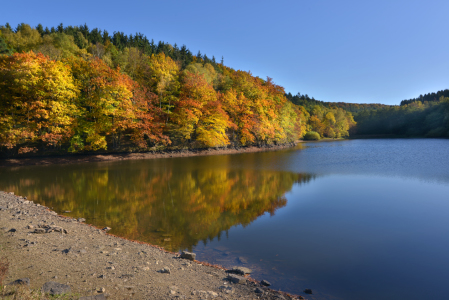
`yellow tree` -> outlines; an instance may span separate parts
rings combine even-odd
[[[25,152],[29,144],[35,142],[41,142],[48,146],[57,146],[69,139],[73,132],[73,124],[78,113],[75,100],[79,92],[73,80],[70,68],[60,62],[53,61],[41,54],[30,53],[17,53],[11,56],[0,56],[0,75],[2,79],[0,83],[1,112],[0,119],[0,143],[8,148],[12,148],[17,145],[24,144],[24,148],[18,152]]]
[[[108,67],[103,61],[97,58],[87,61],[80,58],[72,57],[65,61],[72,66],[74,76],[80,86],[81,94],[78,100],[78,105],[83,108],[82,115],[78,125],[76,134],[72,139],[70,151],[107,149],[107,138],[109,136],[114,148],[120,147],[120,141],[125,131],[131,128],[135,115],[134,107],[132,102],[133,94],[133,82],[128,76]]]
[[[158,55],[152,54],[148,63],[149,69],[148,71],[150,75],[149,82],[152,91],[156,92],[159,98],[159,106],[166,115],[166,122],[168,122],[169,118],[178,99],[179,89],[180,86],[179,81],[179,66],[169,57],[162,53],[156,54]]]

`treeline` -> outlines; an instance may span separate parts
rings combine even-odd
[[[15,30],[7,23],[2,31],[9,42],[13,49],[6,49],[2,51],[1,36],[0,39],[0,54],[10,54],[14,51],[19,52],[24,52],[32,50],[41,52],[53,58],[59,58],[60,51],[53,49],[52,45],[60,49],[62,41],[52,41],[49,37],[55,38],[59,40],[67,40],[66,35],[73,37],[73,43],[80,49],[85,49],[89,52],[104,51],[103,46],[113,45],[116,49],[108,49],[105,59],[114,61],[116,66],[120,64],[120,52],[128,48],[135,48],[140,50],[143,54],[147,55],[163,53],[167,56],[180,63],[183,69],[195,59],[193,53],[184,45],[180,47],[176,44],[172,45],[161,41],[155,43],[153,39],[150,41],[146,36],[141,33],[127,35],[122,32],[114,32],[111,36],[108,31],[95,28],[90,30],[87,24],[76,26],[70,26],[64,27],[62,23],[58,26],[49,28],[38,24],[33,31],[29,25],[23,23],[18,25]],[[195,57],[202,59],[204,63],[209,63],[216,67],[217,63],[215,57],[209,58],[205,53],[203,56],[199,50]],[[223,64],[223,56],[220,63]],[[18,36],[13,33],[20,33]],[[35,46],[41,44],[39,48]],[[39,38],[38,33],[40,36],[43,40]]]
[[[307,95],[302,95],[299,93],[294,96],[290,93],[284,95],[288,100],[295,104],[305,108],[309,115],[308,122],[309,130],[316,132],[322,137],[335,138],[348,137],[350,129],[355,126],[356,123],[351,112],[340,106],[335,103],[322,101],[311,98]]]
[[[353,133],[360,135],[387,135],[413,137],[449,137],[449,97],[440,96],[437,101],[412,101],[408,104],[401,103],[401,106],[393,106],[372,111],[363,111],[355,115],[355,120],[357,121],[357,125],[354,129]]]
[[[402,100],[400,104],[401,106],[409,104],[416,102],[420,102],[424,104],[426,104],[426,102],[439,102],[441,97],[449,97],[449,89],[444,89],[446,90],[442,90],[435,93],[435,92],[422,95],[422,93],[419,97],[411,99],[406,100]]]
[[[269,78],[265,80],[254,76],[249,72],[237,71],[199,53],[195,56],[184,46],[179,49],[163,42],[156,45],[141,34],[126,36],[121,33],[114,33],[111,37],[107,32],[96,29],[90,31],[87,26],[44,29],[40,26],[33,28],[26,24],[20,24],[14,31],[9,25],[0,27],[0,147],[3,154],[12,155],[38,152],[42,154],[93,151],[144,151],[166,147],[179,148],[221,147],[228,146],[265,145],[290,142],[299,139],[316,124],[304,107],[295,105],[288,101],[283,88],[277,85]],[[346,136],[353,116],[344,115],[349,122],[336,126],[338,117],[328,119],[336,136]],[[322,133],[331,137],[333,132],[325,129]]]
[[[310,98],[307,94],[303,95],[299,93],[297,95],[293,95],[289,93],[285,95],[290,101],[297,105],[305,107],[308,111],[312,109],[316,105],[322,106],[328,108],[341,108],[352,113],[357,113],[361,111],[370,110],[376,110],[382,108],[389,107],[389,105],[381,104],[377,103],[373,104],[356,103],[334,102],[328,102],[314,99],[314,97]]]

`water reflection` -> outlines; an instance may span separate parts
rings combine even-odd
[[[234,226],[239,225],[246,226],[265,213],[274,214],[277,209],[286,205],[285,193],[289,191],[295,183],[307,183],[315,176],[308,174],[298,174],[290,172],[255,170],[230,167],[229,156],[213,157],[216,163],[213,168],[208,167],[211,158],[207,157],[187,160],[173,159],[162,161],[144,161],[89,165],[53,166],[19,169],[0,177],[0,190],[13,191],[17,194],[26,196],[59,212],[72,211],[66,215],[86,218],[87,222],[100,226],[108,226],[113,228],[112,233],[132,239],[144,241],[163,246],[168,250],[174,251],[190,249],[201,241],[205,243],[217,237],[219,241],[222,234]]]

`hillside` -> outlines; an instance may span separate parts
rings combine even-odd
[[[317,100],[306,95],[297,94],[293,97],[290,93],[285,95],[291,102],[304,107],[311,113],[317,108],[324,109],[341,108],[353,114],[357,125],[351,128],[351,136],[356,137],[382,136],[399,137],[449,137],[449,90],[445,89],[437,92],[430,93],[411,99],[401,101],[399,105],[369,104],[359,104],[339,102],[328,102]]]
[[[13,30],[9,24],[0,27],[0,75],[3,79],[0,83],[0,150],[3,155],[21,155],[33,153],[50,155],[55,154],[104,151],[123,152],[157,150],[169,147],[175,149],[282,144],[297,140],[310,130],[315,130],[328,137],[345,137],[354,122],[351,114],[337,107],[308,110],[287,100],[283,87],[275,84],[271,78],[263,79],[252,76],[251,72],[236,70],[225,66],[222,58],[220,63],[204,54],[193,55],[184,44],[181,48],[162,42],[155,43],[142,34],[126,35],[121,32],[108,33],[97,28],[90,30],[87,25],[65,27],[61,24],[56,28],[49,29],[39,25],[35,28],[23,23]]]

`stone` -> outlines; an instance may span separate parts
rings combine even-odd
[[[170,274],[170,269],[168,267],[164,267],[164,268],[160,270],[160,273],[165,273]]]
[[[84,222],[87,220],[84,218],[78,218],[77,221],[80,222]]]
[[[104,227],[102,230],[106,232],[108,232],[113,228],[108,227]]]
[[[246,283],[246,278],[245,278],[241,276],[230,274],[227,277],[227,278],[230,282],[238,284],[242,284]]]
[[[244,267],[233,267],[232,269],[227,271],[228,273],[232,273],[242,275],[248,274],[252,273],[252,270],[248,268]]]
[[[262,294],[265,292],[262,290],[263,289],[257,288],[253,291],[258,294]]]
[[[196,254],[191,252],[183,251],[181,254],[181,258],[186,259],[193,261],[195,260],[196,256]]]
[[[306,289],[305,288],[304,293],[308,294],[312,294],[312,290],[310,289]]]
[[[210,298],[214,298],[218,297],[218,294],[217,293],[212,291],[208,291],[207,293],[212,297]]]
[[[30,284],[30,279],[28,278],[21,278],[23,279],[18,279],[12,282],[6,285],[25,285],[29,286]]]
[[[105,293],[106,289],[103,287],[101,287],[97,289],[97,293]]]
[[[261,283],[261,285],[266,286],[271,286],[271,283],[266,280],[262,280]]]
[[[175,295],[177,292],[173,290],[170,290],[169,292],[171,295]]]
[[[226,294],[232,294],[236,291],[235,290],[233,287],[227,286],[221,286],[220,285],[219,290],[222,292]]]
[[[246,258],[242,257],[238,257],[238,261],[243,264],[247,264],[248,262]]]
[[[198,290],[198,295],[200,298],[201,299],[207,299],[208,297],[208,293],[206,291],[200,290],[199,292]]]
[[[99,295],[92,296],[82,297],[77,300],[106,300],[106,298],[104,294],[97,294]]]
[[[42,234],[46,233],[46,230],[42,228],[35,228],[33,232],[34,233],[38,234]]]
[[[34,226],[33,225],[29,225],[28,224],[27,229],[34,229]]]
[[[107,277],[103,274],[100,275],[96,278],[104,279]]]
[[[7,232],[13,232],[11,233],[18,231],[14,228],[12,228]]]
[[[42,290],[43,293],[47,293],[51,295],[59,295],[72,292],[70,286],[63,284],[58,283],[56,282],[50,281],[48,282],[47,282],[43,285]]]
[[[110,266],[108,267],[107,268],[107,269],[114,270],[115,270],[115,267],[114,266]]]

